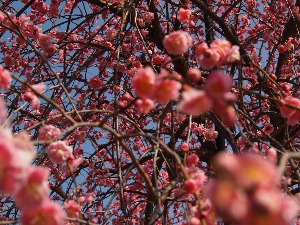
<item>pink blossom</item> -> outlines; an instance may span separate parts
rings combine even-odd
[[[159,77],[156,82],[153,97],[158,103],[162,104],[166,104],[171,100],[177,100],[179,96],[179,92],[182,86],[181,83],[175,80],[169,79],[165,77],[164,78],[163,70],[161,74]]]
[[[272,188],[275,186],[278,179],[278,171],[274,164],[257,156],[253,154],[247,154],[245,155],[225,157],[223,153],[217,156],[215,166],[225,177],[232,177],[233,181],[239,186],[245,189],[250,190],[257,187]]]
[[[279,53],[283,53],[287,51],[286,47],[283,45],[279,45],[278,50]]]
[[[58,139],[61,134],[61,130],[58,128],[52,125],[46,125],[40,129],[39,132],[39,139],[45,141],[55,140]]]
[[[192,217],[189,221],[189,224],[192,225],[201,225],[201,223],[200,219],[196,217]]]
[[[61,170],[65,173],[71,172],[72,171],[73,172],[84,162],[84,158],[80,157],[76,158],[70,158],[68,162],[68,165],[65,165],[61,167]],[[70,172],[70,168],[71,170]]]
[[[193,89],[188,89],[190,90],[185,91],[182,93],[183,99],[179,102],[178,107],[179,110],[184,113],[194,115],[199,115],[203,114],[207,112],[212,109],[213,104],[209,97],[207,95],[205,91]]]
[[[270,190],[262,189],[258,189],[251,195],[250,193],[249,199],[251,203],[251,209],[248,214],[248,215],[243,224],[248,225],[256,224],[257,225],[272,225],[276,224],[285,225],[290,225],[294,217],[298,216],[299,210],[299,205],[291,198],[287,197],[283,197],[281,192],[276,189]]]
[[[237,120],[237,116],[233,107],[229,105],[225,104],[227,103],[221,99],[215,101],[214,108],[215,113],[217,114],[225,125],[229,127],[234,127],[235,124]]]
[[[0,66],[0,88],[4,88],[7,91],[10,87],[12,79],[11,75],[9,71],[3,68],[3,66]]]
[[[91,78],[91,79],[89,84],[92,89],[100,89],[104,84],[104,82],[98,77],[95,77]]]
[[[146,114],[150,112],[150,110],[154,109],[154,102],[150,99],[139,99],[136,101],[136,105],[139,111],[140,112],[144,114]]]
[[[209,141],[213,141],[217,138],[218,134],[218,132],[212,129],[206,129],[203,135],[204,135],[205,140]]]
[[[287,118],[287,122],[289,125],[294,126],[300,121],[300,99],[290,96],[288,96],[279,102],[279,106],[281,114],[284,118]],[[296,108],[291,108],[294,107]],[[297,108],[299,109],[294,109]]]
[[[28,170],[27,175],[25,180],[22,184],[21,186],[15,194],[16,204],[19,207],[27,208],[32,207],[37,207],[49,196],[50,192],[49,186],[47,180],[49,176],[49,172],[46,168],[42,167],[30,167]]]
[[[180,8],[177,14],[178,19],[180,22],[184,22],[188,23],[190,20],[190,16],[192,12],[192,10],[188,9],[186,9]]]
[[[49,200],[45,200],[40,207],[36,208],[24,208],[22,209],[20,221],[21,221],[22,225],[63,225],[65,221],[65,214],[62,208],[57,204]]]
[[[196,165],[199,161],[199,157],[194,153],[189,155],[188,155],[186,159],[186,163],[187,167],[190,167]]]
[[[43,35],[40,35],[38,39],[38,43],[43,50],[47,48],[52,45],[52,37],[50,35],[46,35],[42,34]]]
[[[116,93],[120,93],[122,90],[123,89],[122,86],[118,85],[114,85],[113,88],[113,92]]]
[[[13,64],[14,60],[13,60],[12,56],[9,55],[4,58],[4,63],[8,66],[14,65]]]
[[[205,90],[207,91],[208,95],[212,97],[213,98],[219,98],[223,96],[232,86],[233,82],[233,80],[231,76],[227,74],[224,74],[220,71],[214,71],[212,72],[211,72],[207,80],[207,82],[205,86]]]
[[[144,68],[140,68],[135,75],[132,81],[132,85],[137,94],[138,97],[146,99],[151,97],[153,94],[155,87],[156,74],[155,73],[151,67],[148,67]]]
[[[95,194],[93,193],[87,193],[83,196],[79,197],[80,204],[81,203],[90,203],[94,200]]]
[[[202,78],[201,71],[197,68],[190,68],[187,72],[187,78],[193,82],[197,82],[201,80]]]
[[[202,67],[207,69],[211,69],[216,66],[221,66],[222,64],[231,63],[236,62],[234,61],[240,60],[239,46],[232,46],[231,43],[226,40],[216,39],[210,44],[210,48],[206,43],[202,43],[196,47],[196,56],[199,62]]]
[[[12,152],[6,151],[8,150],[3,148],[3,147],[7,148],[9,146],[4,146],[2,143],[0,146],[3,149],[0,153],[0,164],[1,162],[0,169],[0,191],[5,193],[12,194],[17,190],[22,182],[25,173],[24,172],[23,168],[16,166],[14,161],[18,160],[20,159],[15,159]]]
[[[25,100],[31,103],[34,110],[38,110],[40,107],[40,102],[38,98],[32,90],[28,89],[23,96]],[[45,91],[46,89],[46,85],[44,83],[40,83],[38,84],[32,85],[32,87],[36,92],[41,93]]]
[[[238,224],[242,224],[242,221],[246,220],[250,207],[248,199],[246,194],[243,190],[239,189],[229,180],[224,180],[218,182],[214,181],[210,182],[207,188],[207,194],[219,215],[232,221]]]
[[[76,201],[72,200],[69,201],[64,203],[64,205],[63,205],[67,213],[67,216],[71,218],[80,218],[81,216],[81,207]]]
[[[264,125],[263,130],[265,133],[270,134],[274,132],[274,126],[272,124],[268,123]]]
[[[0,191],[5,193],[12,194],[17,190],[23,181],[26,175],[26,171],[30,165],[31,158],[27,152],[20,149],[15,145],[13,137],[9,129],[2,129],[0,135]],[[21,140],[18,144],[22,144]]]
[[[197,190],[200,190],[204,185],[204,184],[207,180],[207,176],[206,176],[204,171],[201,170],[197,167],[190,167],[186,169],[187,173],[189,174],[189,178],[194,180],[195,182],[195,183]]]
[[[214,49],[219,52],[220,56],[220,59],[218,65],[220,65],[226,63],[232,63],[238,60],[240,60],[239,46],[233,45],[235,46],[231,46],[231,44],[229,41],[220,39],[217,39],[213,41],[210,46],[213,50]]]
[[[180,147],[181,150],[185,152],[189,151],[189,144],[187,143],[183,143]]]
[[[36,156],[36,150],[34,147],[33,143],[31,142],[31,138],[27,132],[25,131],[23,131],[19,133],[18,134],[11,137],[10,136],[12,144],[13,143],[16,150],[16,154],[17,154],[19,158],[22,158],[22,163],[24,167],[27,167]]]
[[[234,47],[233,45],[229,51],[228,50],[226,62],[228,63],[232,63],[236,61],[239,61],[241,59],[239,50],[239,46],[234,45]]]
[[[63,164],[67,159],[72,158],[73,158],[72,152],[72,148],[69,146],[63,141],[58,141],[51,143],[48,147],[47,152],[50,160],[55,163],[59,164]]]
[[[172,55],[178,55],[186,53],[191,45],[192,45],[192,39],[190,35],[188,33],[180,31],[175,31],[170,34],[165,36],[163,42],[164,47],[165,47],[167,52]]]
[[[220,55],[218,51],[215,50],[217,49],[210,49],[207,44],[203,42],[196,47],[196,51],[195,54],[200,64],[200,66],[206,69],[211,69],[216,66],[219,62],[220,58]]]
[[[185,181],[184,184],[184,188],[186,191],[186,192],[190,194],[194,194],[198,189],[198,187],[196,181],[193,179],[189,179]]]
[[[230,53],[231,47],[231,43],[226,40],[219,39],[215,39],[210,45],[210,48],[215,49],[220,54],[220,58],[218,64],[220,65],[225,62],[226,62],[229,51]]]

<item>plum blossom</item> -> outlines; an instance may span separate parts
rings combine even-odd
[[[213,141],[217,138],[218,134],[218,132],[211,128],[210,129],[206,129],[203,135],[204,135],[205,140],[209,141]]]
[[[190,35],[186,32],[180,31],[175,31],[170,34],[165,36],[163,42],[163,44],[166,49],[167,53],[168,53],[172,55],[178,55],[186,53],[191,45],[192,45],[192,39]]]
[[[218,214],[224,218],[236,224],[245,225],[289,225],[294,217],[298,214],[300,208],[292,198],[283,196],[279,190],[277,185],[278,177],[278,170],[274,164],[253,154],[237,155],[226,156],[226,152],[218,155],[215,161],[215,168],[218,175],[217,179],[211,182],[206,189],[207,193],[214,205]]]
[[[46,199],[47,199],[50,193],[50,191],[47,179],[48,179],[50,173],[49,172],[46,168],[42,167],[29,167],[25,181],[22,184],[18,190],[15,195],[16,202],[16,206],[25,208],[33,207],[31,208],[37,207]]]
[[[47,152],[50,160],[55,163],[60,164],[62,164],[68,160],[66,159],[73,158],[72,149],[71,147],[66,144],[66,142],[62,141],[58,141],[51,143],[48,147]]]
[[[175,80],[171,79],[172,78],[179,78],[181,77],[177,76],[179,74],[169,74],[169,72],[165,70],[161,70],[161,72],[158,78],[156,79],[154,92],[152,98],[156,100],[158,103],[163,104],[167,104],[169,101],[173,100],[177,100],[179,96],[179,92],[182,86],[181,83]]]
[[[4,88],[7,91],[10,87],[12,79],[11,75],[9,71],[3,68],[5,67],[1,66],[0,67],[0,88]]]
[[[62,208],[57,204],[53,202],[48,199],[49,200],[43,201],[43,202],[41,206],[37,208],[24,208],[22,209],[20,221],[21,221],[22,225],[63,225],[65,221],[65,214]]]
[[[219,98],[223,96],[232,86],[233,82],[233,80],[231,76],[227,74],[224,74],[220,71],[219,70],[211,72],[207,80],[205,87],[205,89],[209,96],[213,98]]]
[[[224,64],[232,63],[236,61],[240,60],[239,46],[234,45],[234,46],[230,45],[232,44],[226,40],[216,39],[209,46],[204,42],[200,44],[196,47],[196,51],[195,53],[198,60],[201,66],[206,69],[212,69],[213,67],[220,66]]]
[[[40,46],[45,52],[49,54],[53,54],[56,50],[56,45],[52,43],[52,39],[51,35],[46,35],[43,34],[39,35],[38,39],[38,43]]]
[[[279,102],[279,106],[281,114],[284,118],[287,118],[287,123],[292,126],[295,126],[300,120],[300,99],[290,96],[288,96],[280,101]],[[291,108],[294,107],[298,108],[299,109]]]
[[[200,115],[205,113],[209,111],[213,106],[213,104],[211,100],[207,95],[205,91],[193,89],[192,88],[185,91],[182,94],[183,99],[179,102],[178,107],[179,110],[184,113],[194,115]]]
[[[180,147],[181,150],[185,152],[188,152],[189,150],[189,144],[187,143],[183,143]]]
[[[191,9],[186,9],[180,8],[177,14],[178,19],[180,22],[184,22],[188,23],[190,20],[190,18],[192,11]]]
[[[145,68],[140,68],[137,72],[133,78],[132,83],[132,85],[137,94],[137,96],[144,99],[151,98],[153,94],[155,87],[156,75],[152,68],[151,67],[147,67]]]
[[[72,200],[71,200],[67,202],[65,202],[63,206],[67,213],[67,216],[71,218],[80,218],[81,214],[81,207],[76,201]]]
[[[154,109],[154,102],[150,99],[139,99],[136,101],[136,105],[139,111],[140,112],[144,114],[146,114],[150,112],[150,110]]]
[[[28,89],[23,96],[25,100],[31,103],[34,110],[38,110],[40,107],[40,102],[38,96],[36,96],[34,92],[31,91],[33,90]],[[32,87],[35,91],[39,93],[43,93],[46,89],[46,85],[44,83],[40,83],[38,84],[32,85]]]
[[[202,78],[201,71],[197,68],[190,68],[187,72],[187,78],[193,82],[197,82],[201,80]]]
[[[184,188],[186,192],[190,194],[194,194],[198,189],[198,187],[196,181],[193,179],[189,179],[185,181],[184,184]]]
[[[245,155],[238,156],[232,155],[227,157],[224,152],[224,154],[220,154],[216,157],[215,162],[216,169],[223,175],[227,177],[227,176],[231,176],[238,185],[246,189],[250,190],[254,188],[260,187],[271,188],[275,186],[279,175],[275,165],[266,160],[262,159],[255,155],[250,153]]]
[[[67,174],[71,170],[72,172],[76,170],[79,166],[80,165],[84,162],[84,158],[80,157],[76,158],[70,158],[68,164],[69,165],[65,165],[61,167],[61,171],[62,171]]]
[[[0,141],[1,139],[0,148],[1,148],[0,155],[0,190],[1,192],[5,192],[11,194],[17,189],[25,174],[24,175],[23,167],[20,167],[19,163],[19,159],[15,153],[15,149],[14,147],[9,140],[5,139],[4,139],[1,134]]]
[[[97,77],[93,77],[92,79],[91,77],[89,84],[92,89],[100,89],[104,84],[104,82],[100,79],[102,78]]]
[[[39,132],[39,139],[44,141],[48,141],[58,139],[61,134],[61,130],[58,128],[52,125],[46,125],[40,129]]]
[[[0,191],[10,194],[14,194],[25,179],[27,170],[30,166],[31,160],[35,157],[35,152],[31,143],[30,144],[26,137],[24,132],[18,135],[13,136],[10,130],[6,128],[2,128],[0,134]]]
[[[200,66],[206,69],[211,69],[217,65],[220,59],[220,55],[216,49],[210,49],[207,44],[207,43],[202,42],[204,43],[202,43],[196,47],[196,51],[195,54],[200,64]]]
[[[186,163],[187,167],[190,167],[197,164],[199,161],[199,157],[194,153],[192,154],[191,154],[186,157]]]
[[[183,190],[188,194],[193,194],[199,191],[204,187],[204,183],[206,182],[207,178],[204,172],[205,171],[203,171],[196,167],[189,167],[188,169],[187,167],[187,172],[189,175],[189,179],[185,180],[185,181],[183,184]]]

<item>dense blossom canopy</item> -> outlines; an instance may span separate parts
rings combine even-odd
[[[300,0],[202,0],[86,0],[82,1],[68,0],[1,0],[0,9],[0,124],[0,224],[45,225],[113,224],[140,225],[282,225],[299,224],[300,160],[300,69],[299,65],[300,47]]]

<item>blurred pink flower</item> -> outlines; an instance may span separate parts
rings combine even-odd
[[[223,74],[221,71],[217,70],[210,73],[210,74],[205,85],[205,89],[209,96],[213,98],[219,98],[223,96],[232,86],[233,84],[233,80],[231,76],[227,74]]]
[[[140,68],[137,72],[133,78],[132,83],[132,85],[134,89],[136,92],[137,96],[144,99],[151,98],[153,94],[155,87],[156,75],[152,68],[151,67],[148,67],[144,68]]]
[[[179,110],[184,113],[194,115],[199,115],[203,114],[207,112],[212,109],[213,104],[209,97],[207,95],[205,91],[193,89],[187,89],[189,90],[183,92],[182,95],[183,99],[179,102],[178,107]]]
[[[58,139],[61,134],[61,130],[58,128],[52,125],[46,125],[40,129],[39,132],[39,139],[45,141],[55,140]]]
[[[22,225],[64,225],[65,223],[65,214],[62,208],[57,204],[49,200],[45,200],[47,201],[43,201],[42,205],[40,207],[36,208],[23,208],[21,213],[21,217],[20,220]]]
[[[287,118],[287,123],[292,126],[295,126],[300,120],[300,110],[292,108],[293,107],[289,107],[292,106],[300,109],[300,99],[290,96],[288,96],[279,102],[279,106],[280,110],[281,113],[284,118]]]
[[[136,101],[136,105],[139,111],[140,112],[144,114],[146,114],[150,112],[150,110],[154,109],[154,102],[150,99],[139,99]]]
[[[186,32],[179,31],[175,31],[170,34],[165,36],[163,42],[164,47],[165,47],[167,52],[172,55],[178,55],[186,53],[191,45],[192,45],[192,39],[190,35]]]
[[[174,74],[169,74],[164,70],[162,70],[159,77],[157,79],[155,84],[155,88],[153,96],[153,100],[154,98],[158,103],[162,104],[166,104],[171,100],[177,100],[179,96],[179,92],[182,86],[181,83],[175,80],[171,79],[169,79],[169,77],[172,78],[172,76],[177,76]]]
[[[4,88],[7,91],[10,87],[12,79],[11,75],[9,71],[3,68],[5,67],[1,66],[0,67],[0,88]]]
[[[48,178],[50,174],[48,170],[49,169],[47,169],[43,167],[29,167],[26,178],[18,190],[15,195],[16,203],[17,207],[28,208],[37,208],[43,201],[49,197],[50,191],[48,183]]]
[[[64,141],[57,141],[52,143],[48,146],[48,147],[47,151],[49,159],[53,162],[58,164],[62,164],[68,160],[66,159],[73,158],[72,149],[71,147],[67,145]]]

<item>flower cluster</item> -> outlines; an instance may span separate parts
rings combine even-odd
[[[154,106],[153,100],[155,100],[161,104],[166,104],[172,100],[177,100],[179,96],[179,91],[183,85],[178,81],[181,77],[177,74],[172,74],[167,71],[162,69],[158,77],[150,66],[145,68],[140,68],[135,75],[132,81],[132,86],[136,92],[137,96],[141,98],[137,102],[137,106],[142,113],[148,113]]]
[[[34,92],[31,91],[33,90],[28,89],[22,97],[27,101],[30,102],[34,110],[39,110],[40,106],[40,101],[38,97],[39,96],[36,96]],[[44,83],[40,83],[38,84],[32,85],[32,88],[37,92],[41,94],[42,93],[46,90],[46,85]]]
[[[300,99],[291,96],[287,96],[287,97],[280,101],[279,100],[279,104],[281,115],[285,118],[287,118],[287,123],[292,126],[295,126],[300,120]]]
[[[199,115],[207,112],[213,109],[226,125],[230,127],[234,125],[236,118],[235,112],[230,104],[231,101],[235,101],[235,95],[227,91],[232,87],[233,80],[232,77],[227,74],[224,74],[220,71],[214,71],[210,73],[210,74],[205,85],[204,90],[199,90],[192,88],[190,88],[182,93],[182,100],[179,102],[178,107],[179,110],[184,113],[194,115]]]
[[[218,67],[224,64],[229,64],[241,59],[240,58],[239,47],[235,45],[232,46],[231,43],[226,40],[216,39],[216,40],[212,42],[209,47],[206,42],[204,42],[197,46],[195,54],[201,66],[202,67],[206,69],[211,69],[215,67]]]
[[[63,225],[65,216],[61,207],[53,202],[49,198],[50,188],[47,180],[50,174],[46,168],[38,166],[31,166],[31,162],[35,156],[35,152],[34,147],[31,143],[28,135],[24,133],[15,136],[14,137],[9,129],[6,128],[1,130],[0,135],[1,144],[0,159],[0,192],[1,192],[13,195],[15,198],[16,205],[21,208],[22,212],[20,220],[22,224],[38,225],[42,224]]]
[[[289,225],[299,211],[299,207],[294,200],[289,197],[284,197],[277,185],[279,174],[277,168],[269,161],[263,159],[256,155],[252,154],[241,155],[237,156],[233,155],[229,156],[224,153],[218,155],[215,161],[215,168],[218,176],[216,180],[211,182],[207,188],[208,194],[218,214],[226,220],[230,221],[236,224],[245,225]]]

